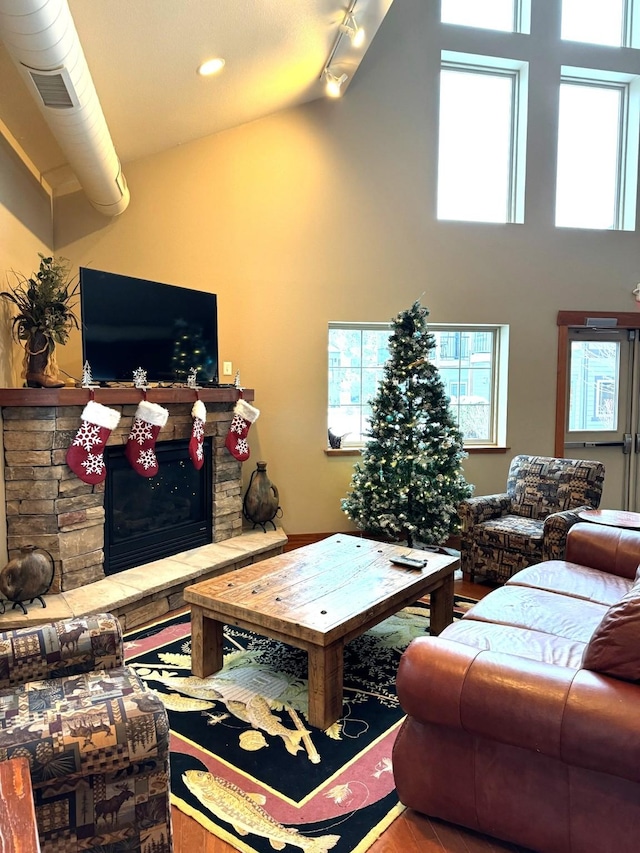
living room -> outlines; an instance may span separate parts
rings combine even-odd
[[[554,219],[558,77],[561,63],[640,74],[640,58],[635,50],[570,44],[560,55],[560,0],[532,4],[531,33],[515,35],[441,25],[437,0],[395,0],[342,100],[320,99],[123,165],[132,198],[124,214],[109,220],[94,210],[81,191],[51,199],[4,139],[0,141],[0,271],[6,284],[14,270],[29,274],[37,267],[39,251],[67,257],[73,268],[90,267],[217,293],[220,361],[231,361],[244,387],[253,389],[261,416],[251,429],[251,460],[243,465],[245,485],[257,460],[267,460],[270,475],[279,488],[283,530],[290,536],[307,537],[351,529],[339,503],[348,490],[355,457],[327,453],[327,331],[330,321],[385,323],[420,298],[434,323],[503,325],[509,328],[506,440],[503,445],[470,452],[463,467],[478,496],[503,491],[510,459],[518,454],[554,455],[559,311],[630,312],[638,310],[633,291],[640,279],[640,244],[635,230],[557,228]],[[523,222],[477,223],[437,219],[438,86],[441,50],[512,57],[515,43],[530,67],[525,216]],[[20,388],[21,350],[11,342],[8,316],[1,335],[0,386]],[[79,379],[82,368],[80,334],[58,350],[60,368]],[[0,523],[0,562],[6,562],[6,535]]]

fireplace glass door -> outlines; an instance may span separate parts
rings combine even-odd
[[[155,477],[146,478],[137,474],[126,459],[123,446],[108,447],[105,459],[108,470],[105,487],[105,574],[109,575],[212,542],[212,511],[211,502],[212,478],[211,443],[209,439],[204,442],[205,463],[199,471],[195,469],[188,453],[188,440],[157,443],[155,447],[159,470]]]

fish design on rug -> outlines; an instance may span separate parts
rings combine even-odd
[[[262,794],[248,793],[229,781],[205,771],[195,770],[187,770],[182,776],[182,780],[191,793],[207,808],[214,814],[232,825],[239,835],[254,834],[268,839],[273,849],[281,850],[288,844],[298,847],[306,853],[327,853],[341,838],[336,835],[328,835],[311,838],[303,836],[295,829],[287,827],[274,820],[262,806],[266,800]]]
[[[304,734],[311,734],[307,731],[301,731],[288,729],[282,724],[281,719],[272,712],[270,707],[265,699],[259,695],[255,695],[246,703],[230,700],[226,702],[227,709],[244,722],[249,722],[254,729],[261,730],[272,736],[278,736],[282,738],[285,748],[290,754],[295,755],[302,748],[301,741]]]

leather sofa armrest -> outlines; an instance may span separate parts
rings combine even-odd
[[[459,504],[458,513],[461,523],[461,532],[469,532],[473,526],[487,520],[505,515],[511,507],[511,497],[505,493],[481,496],[466,499]]]
[[[0,633],[0,688],[41,680],[88,672],[99,669],[105,670],[121,666],[124,659],[122,628],[117,618],[106,613],[48,623],[32,627],[20,628]]]
[[[580,767],[617,774],[635,781],[640,780],[640,742],[637,712],[637,686],[595,673],[538,662],[506,653],[475,649],[442,637],[420,637],[412,642],[401,659],[397,680],[397,692],[403,709],[418,721],[461,729],[474,736],[536,752]]]
[[[580,522],[572,526],[568,534],[564,560],[630,579],[634,579],[640,562],[640,530],[617,528],[589,522]]]

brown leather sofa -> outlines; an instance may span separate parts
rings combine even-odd
[[[569,530],[565,559],[549,561],[520,570],[504,586],[493,591],[437,637],[421,637],[413,641],[402,657],[397,677],[398,697],[407,715],[395,744],[392,763],[400,802],[419,811],[543,853],[636,853],[640,848],[640,571],[640,532],[579,522]]]

